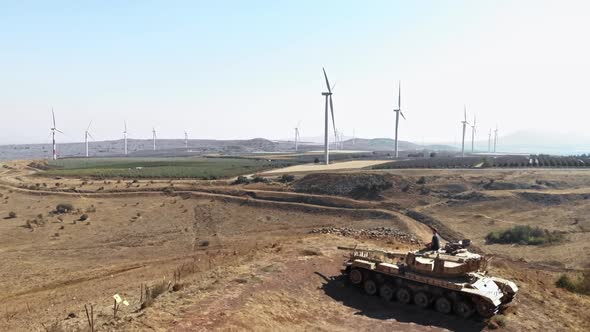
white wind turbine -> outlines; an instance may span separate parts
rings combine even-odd
[[[491,152],[491,140],[492,134],[492,130],[490,127],[488,137],[488,152]]]
[[[299,151],[298,150],[298,146],[300,138],[299,128],[300,124],[300,122],[298,122],[297,126],[293,129],[295,129],[295,152]]]
[[[328,104],[331,112],[334,133],[337,140],[337,133],[336,129],[333,109],[332,94],[332,89],[330,86],[325,69],[323,68],[324,75],[328,92],[322,92],[322,95],[325,96],[325,125],[324,148],[324,152],[325,164],[328,165],[329,163],[329,142],[328,138],[329,132],[329,123]]]
[[[461,121],[462,125],[462,157],[464,157],[465,138],[466,130],[466,126],[469,124],[467,120],[466,110],[466,106],[464,104],[464,119],[465,120]]]
[[[401,109],[401,81],[399,81],[398,86],[398,108],[393,110],[396,114],[395,133],[395,139],[394,156],[397,160],[398,156],[398,135],[399,121],[399,117],[401,115],[405,121],[406,119]]]
[[[184,131],[185,143],[185,147],[188,151],[188,135],[187,131]]]
[[[156,138],[157,138],[155,129],[154,126],[152,131],[153,137],[153,149],[155,152],[156,148]]]
[[[496,124],[496,128],[494,132],[494,153],[496,153],[496,150],[498,138],[498,128]]]
[[[58,129],[57,129],[56,125],[55,116],[53,108],[52,109],[52,113],[53,125],[50,130],[51,130],[52,142],[52,148],[53,146],[52,153],[52,158],[53,160],[57,160],[57,148],[55,138],[56,131],[63,134],[63,132]]]
[[[94,139],[92,135],[90,134],[89,130],[92,123],[92,121],[91,120],[85,132],[85,143],[86,157],[89,157],[89,143],[88,139],[89,137],[93,139]]]
[[[124,154],[127,155],[128,153],[128,149],[127,134],[128,134],[127,130],[126,121],[124,121],[124,129],[123,133],[124,139]]]
[[[476,131],[476,117],[474,114],[474,121],[472,125],[471,124],[472,132],[472,143],[471,152],[474,153],[474,143]]]

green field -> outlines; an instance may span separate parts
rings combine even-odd
[[[101,178],[184,178],[215,179],[231,177],[258,172],[274,168],[290,166],[296,163],[292,161],[280,160],[269,161],[262,159],[222,158],[196,158],[189,157],[185,158],[117,158],[65,159],[49,162],[49,169],[40,174],[50,176],[67,176]]]

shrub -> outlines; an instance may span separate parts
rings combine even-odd
[[[280,177],[279,181],[283,183],[289,183],[294,181],[296,176],[288,174],[284,174]]]
[[[424,176],[421,176],[417,181],[416,183],[419,184],[425,184],[426,182],[426,180]]]
[[[72,204],[68,203],[61,203],[57,205],[56,208],[55,212],[60,213],[58,214],[68,213],[74,210],[74,208]]]
[[[437,152],[431,152],[430,154],[430,158],[435,158],[437,154],[435,153]]]
[[[314,160],[315,165],[316,164],[320,163],[319,157],[318,159],[317,156]]]
[[[174,193],[174,188],[172,187],[167,187],[162,190],[162,191],[166,194],[170,195]]]
[[[88,215],[87,214],[83,214],[79,217],[79,221],[86,221],[88,219]]]
[[[504,244],[540,245],[543,244],[559,242],[563,239],[563,234],[556,232],[549,232],[548,230],[544,230],[538,227],[533,228],[527,225],[528,226],[516,226],[510,229],[499,231],[495,231],[488,234],[485,239],[488,244],[493,244],[495,243]]]
[[[10,211],[8,215],[8,218],[11,219],[16,218],[17,216],[16,212],[12,211]]]
[[[565,289],[569,291],[583,294],[590,295],[590,272],[586,272],[579,276],[575,277],[571,277],[565,274],[561,275],[560,277],[556,282],[556,287]]]
[[[267,179],[263,177],[259,176],[255,176],[252,180],[253,183],[256,183],[267,182]]]
[[[236,180],[232,183],[235,185],[240,184],[248,184],[250,181],[247,177],[243,176],[238,176]]]

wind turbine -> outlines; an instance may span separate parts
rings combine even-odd
[[[51,130],[52,142],[53,149],[52,158],[53,160],[57,160],[57,149],[56,145],[55,136],[56,132],[62,133],[63,135],[63,132],[58,129],[57,129],[56,125],[55,116],[53,108],[52,107],[52,111],[53,125],[50,130]]]
[[[299,151],[298,150],[298,144],[300,139],[300,135],[299,131],[300,121],[295,128],[295,152]]]
[[[89,157],[89,144],[88,139],[89,137],[93,139],[94,139],[91,134],[90,135],[89,129],[92,123],[92,121],[91,120],[85,132],[85,141],[86,153],[86,157]]]
[[[188,151],[188,134],[185,130],[184,132],[185,142],[185,147]]]
[[[152,131],[153,137],[153,149],[155,152],[156,148],[156,136],[157,138],[156,133],[154,126]]]
[[[393,110],[396,114],[395,135],[395,139],[394,156],[397,160],[398,156],[398,137],[399,119],[400,113],[404,120],[406,120],[406,119],[401,110],[401,81],[399,81],[398,86],[398,108]]]
[[[333,109],[332,94],[332,90],[329,83],[326,72],[322,67],[327,87],[328,92],[322,92],[322,95],[325,96],[325,129],[324,146],[324,150],[325,164],[328,165],[329,163],[329,142],[328,138],[329,130],[329,122],[328,105],[329,103],[331,113],[334,133],[337,140],[337,133],[336,129]]]
[[[473,154],[474,150],[474,142],[476,130],[476,117],[474,114],[474,121],[472,125],[471,124],[472,132],[472,144],[471,151]]]
[[[124,139],[124,154],[127,155],[128,153],[127,135],[127,130],[126,121],[124,121],[124,133],[123,131]]]
[[[465,120],[461,121],[462,125],[462,157],[464,157],[465,138],[466,130],[466,126],[469,124],[467,120],[466,110],[466,106],[464,104],[464,119]]]
[[[491,152],[491,144],[492,130],[490,127],[488,137],[488,152]]]
[[[498,128],[496,124],[496,128],[494,132],[495,133],[494,136],[494,153],[496,153],[496,150],[498,138]]]

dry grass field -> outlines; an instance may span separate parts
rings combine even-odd
[[[22,160],[0,164],[0,331],[89,331],[84,305],[93,304],[95,331],[296,330],[342,331],[354,330],[397,331],[480,331],[496,325],[480,319],[463,320],[379,300],[350,287],[338,276],[344,253],[337,246],[369,245],[401,250],[416,248],[429,240],[429,229],[423,222],[435,223],[445,239],[472,238],[474,246],[493,257],[491,273],[516,281],[521,289],[514,306],[501,317],[506,331],[587,331],[590,327],[590,298],[555,287],[557,277],[590,268],[588,259],[590,232],[590,171],[580,170],[348,170],[323,170],[331,173],[321,185],[324,193],[309,192],[299,182],[304,175],[296,175],[295,183],[267,182],[233,185],[231,180],[176,180],[88,179],[45,175]],[[540,246],[485,244],[485,234],[515,225],[530,225],[564,233],[563,243]],[[357,229],[388,227],[413,236],[417,241],[387,236],[372,238],[309,233],[320,227],[346,227]],[[389,182],[376,195],[360,196],[358,190],[340,186],[339,177],[356,182],[359,174]],[[115,318],[113,311],[113,294],[120,294],[129,301],[129,306],[122,305]],[[163,293],[151,301],[144,301],[143,285]],[[72,209],[61,214],[56,211],[58,204],[71,204]]]

